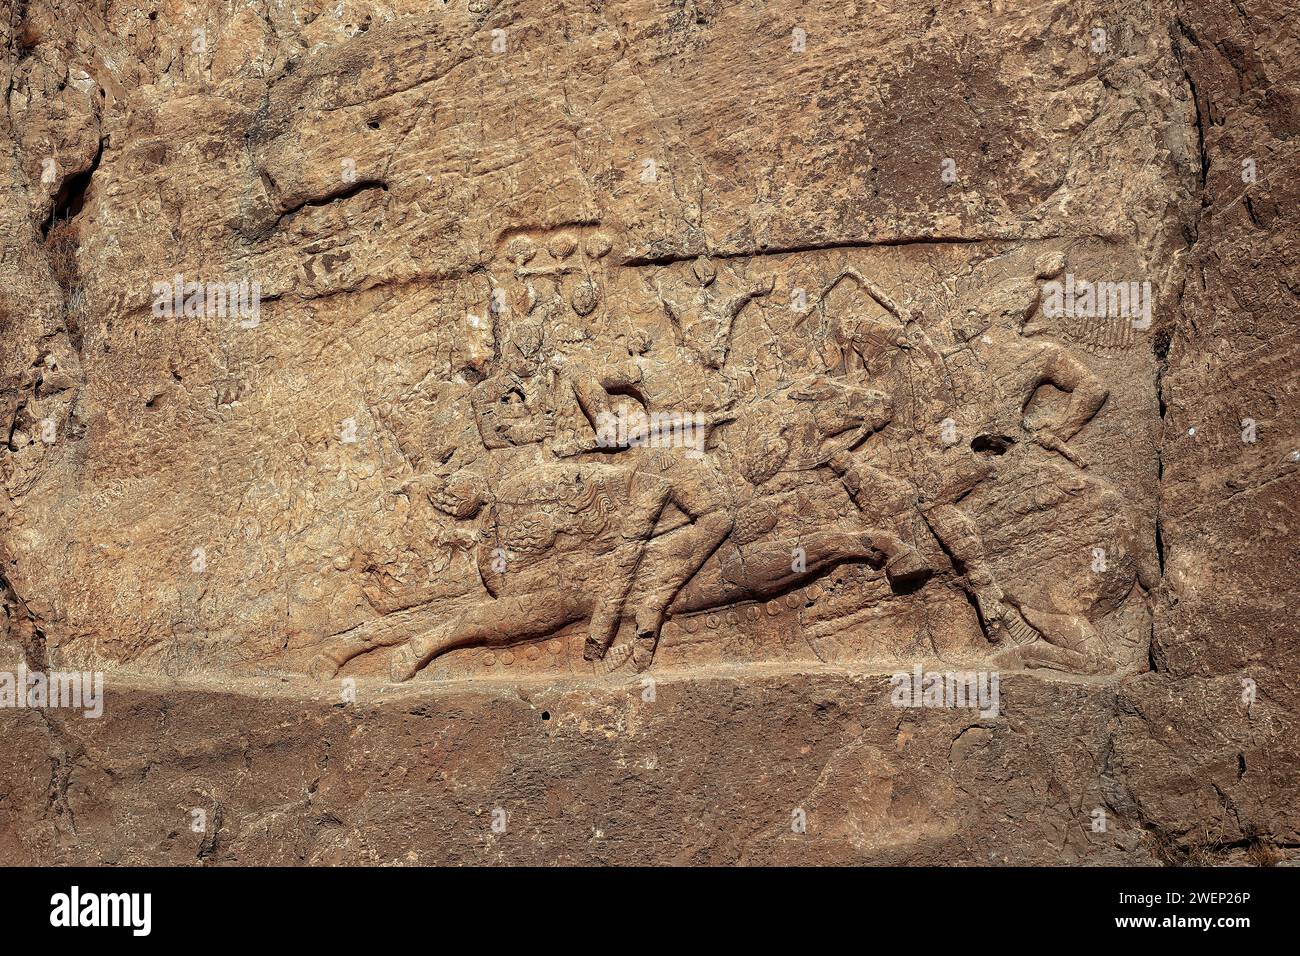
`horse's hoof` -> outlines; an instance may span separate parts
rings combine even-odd
[[[419,663],[414,652],[408,644],[394,650],[390,663],[390,675],[392,682],[397,683],[406,682],[415,676],[419,669]]]
[[[647,609],[643,608],[638,610],[634,617],[634,641],[639,645],[647,644],[653,648],[657,643],[664,623],[664,612],[660,609]]]
[[[319,682],[324,682],[333,679],[338,672],[340,665],[331,658],[324,654],[319,654],[312,659],[308,666],[308,673],[310,677]]]
[[[654,647],[645,645],[639,642],[633,648],[631,656],[634,668],[638,672],[643,672],[650,667],[654,656]]]
[[[1035,665],[1027,660],[1025,655],[1019,647],[1009,646],[998,651],[991,657],[990,662],[997,670],[1013,670],[1032,667]]]
[[[607,601],[591,617],[587,630],[588,634],[584,650],[584,658],[589,661],[595,661],[603,658],[616,637],[620,621],[620,615],[611,612]]]

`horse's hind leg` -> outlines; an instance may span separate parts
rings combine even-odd
[[[431,609],[423,608],[402,612],[366,622],[340,634],[332,636],[309,663],[308,668],[310,675],[319,680],[331,680],[348,661],[377,647],[391,646],[407,639],[413,630],[417,631],[427,626],[427,620],[433,616]]]
[[[462,612],[449,625],[417,635],[393,654],[390,677],[396,682],[407,681],[434,658],[456,648],[474,646],[499,646],[547,636],[585,615],[585,609],[561,593],[507,596]]]

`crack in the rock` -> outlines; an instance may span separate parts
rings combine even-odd
[[[317,208],[345,201],[369,190],[378,189],[388,192],[388,183],[378,179],[361,179],[342,189],[322,197],[315,197],[299,202],[282,211],[267,232],[273,232],[281,228],[298,213],[305,208]]]
[[[50,212],[41,227],[42,238],[48,238],[52,229],[60,220],[71,221],[82,211],[89,187],[95,173],[99,168],[108,137],[101,136],[95,155],[88,167],[69,176],[62,183],[51,206]]]
[[[986,236],[902,236],[871,240],[850,239],[784,246],[765,246],[756,249],[716,250],[706,253],[709,258],[724,260],[797,254],[833,250],[856,250],[914,245],[957,245],[1015,241],[1018,237],[1007,235],[990,235]],[[672,253],[656,256],[632,256],[620,260],[620,264],[629,267],[664,266],[682,262],[690,262],[700,257],[700,253]]]

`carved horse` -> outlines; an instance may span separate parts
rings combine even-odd
[[[488,597],[444,622],[434,623],[435,610],[420,608],[363,625],[341,635],[313,661],[313,674],[330,677],[349,659],[376,647],[399,644],[390,669],[395,680],[407,680],[438,655],[460,647],[506,645],[544,638],[573,623],[588,620],[587,660],[603,659],[617,631],[633,586],[641,583],[632,611],[635,636],[632,655],[638,669],[650,664],[666,614],[708,609],[779,593],[846,559],[886,563],[899,546],[894,538],[853,525],[787,541],[731,542],[736,504],[728,488],[741,479],[691,450],[634,448],[589,460],[549,461],[485,484],[480,476],[454,476],[433,493],[437,505],[462,520],[481,515],[476,561]],[[814,435],[835,440],[835,450],[851,447],[890,421],[891,401],[876,391],[843,383],[789,389],[778,401],[803,404]],[[795,571],[789,556],[796,545],[806,553],[804,565]],[[759,419],[791,410],[788,406],[754,410]]]

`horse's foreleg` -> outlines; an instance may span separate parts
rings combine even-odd
[[[622,540],[611,556],[613,567],[609,585],[592,613],[584,655],[586,660],[597,660],[603,657],[617,630],[627,595],[634,581],[648,541],[670,497],[671,487],[666,481],[639,474],[634,478],[632,507],[623,515]]]
[[[667,566],[662,574],[658,575],[650,591],[639,603],[634,615],[637,645],[634,651],[634,662],[640,670],[647,666],[652,658],[667,607],[683,586],[709,558],[732,530],[733,520],[730,515],[718,512],[702,517],[688,528],[677,531],[665,542],[665,551],[656,564]]]

